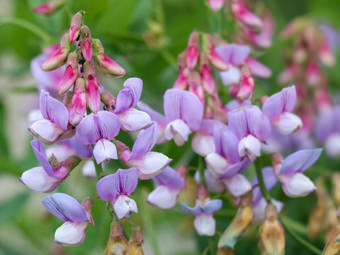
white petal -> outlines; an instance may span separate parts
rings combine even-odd
[[[72,149],[67,146],[58,144],[58,145],[51,147],[46,150],[46,154],[49,159],[53,154],[59,162],[63,162],[65,160],[69,157],[73,155],[75,155],[75,153]]]
[[[97,164],[99,164],[105,161],[107,161],[113,159],[117,159],[118,157],[116,146],[111,142],[109,140],[103,139],[101,140],[99,140],[94,147],[93,152],[93,154],[96,160]]]
[[[212,236],[215,234],[216,223],[212,215],[205,214],[201,214],[195,217],[194,224],[196,230],[199,235]]]
[[[251,190],[251,185],[247,178],[241,174],[237,174],[231,178],[225,180],[226,187],[227,187],[229,191],[233,196],[238,197],[243,195]]]
[[[55,242],[62,244],[71,245],[76,245],[82,243],[85,237],[86,232],[85,232],[87,225],[87,223],[80,223],[66,222],[58,228],[55,233]]]
[[[283,189],[287,196],[294,197],[303,197],[316,190],[316,188],[313,182],[306,176],[301,173],[296,173],[298,174],[295,174],[291,177],[285,177],[281,178],[283,186]]]
[[[135,201],[127,196],[123,195],[122,195],[117,198],[117,199],[113,204],[114,209],[116,214],[119,220],[120,219],[124,217],[127,217],[133,213],[131,212],[133,212],[137,213],[138,211],[137,206]]]
[[[261,142],[255,137],[251,135],[248,135],[248,136],[244,138],[240,141],[238,146],[239,154],[242,157],[247,156],[251,161],[255,160],[255,158],[260,156],[261,154]]]
[[[174,139],[175,143],[179,146],[182,146],[188,139],[189,134],[190,136],[191,131],[189,127],[185,122],[180,119],[178,119],[168,123],[168,124],[165,129],[165,138],[168,140]]]
[[[122,129],[126,131],[133,132],[138,131],[151,124],[153,122],[152,121],[149,115],[145,112],[138,110],[134,108],[132,108],[117,116],[121,119],[120,120],[122,125]]]
[[[35,110],[30,111],[28,115],[28,122],[31,123],[32,123],[39,120],[43,119],[43,117],[40,110],[39,109],[35,109]]]
[[[42,120],[35,121],[35,122],[31,124],[30,129],[33,134],[44,141],[49,142],[54,142],[63,132],[63,130],[57,127],[50,121],[46,119],[42,119]]]
[[[211,153],[205,157],[205,160],[207,164],[208,169],[216,176],[222,175],[224,172],[224,171],[228,165],[228,164],[227,160],[218,154],[216,153]]]
[[[85,177],[89,178],[93,178],[93,179],[97,178],[97,176],[95,166],[93,161],[91,160],[87,160],[82,167],[82,173]]]
[[[200,155],[204,157],[211,153],[215,152],[215,146],[214,139],[213,137],[208,135],[204,135],[200,133],[196,133],[193,138],[192,141],[192,147],[195,152]]]
[[[175,206],[178,197],[179,191],[180,190],[174,190],[167,187],[163,185],[160,185],[148,195],[147,202],[158,207],[162,209],[170,209]]]
[[[337,157],[340,156],[340,134],[337,133],[335,134],[330,135],[328,139],[326,140],[325,145],[326,150],[329,156],[333,157]]]
[[[19,180],[23,183],[29,188],[35,191],[42,192],[50,192],[54,190],[57,186],[60,181],[60,180],[54,177],[48,175],[45,170],[41,167],[36,167],[31,169],[24,172]]]
[[[301,119],[296,115],[292,113],[286,112],[282,114],[281,115],[278,121],[275,123],[277,127],[279,132],[284,135],[290,135],[294,133],[301,128],[303,124],[302,123]]]
[[[132,166],[135,166],[139,171],[139,178],[144,179],[148,179],[153,177],[160,173],[171,161],[172,160],[165,155],[161,153],[155,152],[148,152],[143,158],[139,160],[131,161],[128,163]]]
[[[231,65],[230,64],[228,70],[224,72],[220,72],[220,74],[222,81],[223,85],[229,85],[238,84],[240,81],[241,76],[241,72],[240,69]]]

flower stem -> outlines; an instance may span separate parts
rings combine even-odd
[[[40,27],[26,20],[14,17],[8,17],[10,18],[5,18],[0,20],[0,27],[6,25],[15,25],[25,29],[36,35],[38,37],[43,40],[45,44],[49,44],[53,42],[53,38],[46,32],[40,28]]]
[[[322,254],[322,252],[319,248],[315,247],[315,246],[299,236],[289,227],[285,218],[280,216],[280,219],[284,226],[284,227],[291,237],[293,238],[307,249],[313,253],[318,255]]]
[[[262,171],[262,165],[260,159],[257,159],[255,162],[255,167],[257,176],[260,189],[267,203],[270,204],[271,202],[271,198],[269,192],[266,187],[265,184]]]

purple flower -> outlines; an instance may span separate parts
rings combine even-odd
[[[323,149],[310,149],[308,150],[301,150],[289,155],[283,162],[281,166],[276,166],[275,169],[276,174],[282,185],[283,190],[287,196],[294,197],[298,197],[305,196],[314,191],[316,188],[314,184],[308,177],[303,174],[303,172],[313,165],[319,157]]]
[[[138,181],[138,172],[136,168],[131,168],[126,170],[120,169],[115,173],[104,177],[98,181],[97,186],[97,191],[99,196],[103,201],[111,201],[118,219],[129,216],[133,212],[138,212],[136,202],[132,199],[128,197],[136,188]]]
[[[240,141],[238,145],[238,150],[240,158],[246,156],[251,160],[255,160],[255,158],[260,156],[262,143],[266,141],[269,137],[271,132],[271,127],[269,119],[265,116],[257,106],[252,105],[250,106],[245,106],[241,108],[228,112],[228,120],[229,126],[235,134]]]
[[[41,90],[45,90],[49,92],[54,96],[58,96],[58,85],[63,76],[64,71],[65,67],[61,67],[49,72],[43,71],[40,66],[43,64],[48,57],[46,54],[40,54],[31,61],[31,70],[32,74],[37,81],[38,83],[38,88]]]
[[[54,190],[59,184],[62,181],[68,176],[69,170],[66,166],[64,166],[63,162],[58,162],[58,166],[52,167],[47,157],[46,151],[43,144],[37,140],[33,140],[31,143],[34,152],[41,166],[30,169],[24,172],[19,180],[29,188],[36,191],[41,192],[50,192]]]
[[[326,110],[321,113],[316,123],[315,130],[315,135],[317,139],[325,145],[325,148],[329,156],[334,157],[338,157],[340,154],[340,128],[339,124],[340,118],[340,109],[339,105],[334,107]]]
[[[96,113],[92,113],[83,119],[82,120],[77,127],[77,139],[84,144],[95,144],[93,151],[94,158],[96,159],[97,164],[107,161],[111,159],[118,159],[116,146],[110,140],[114,138],[119,132],[120,128],[120,123],[119,119],[115,114],[108,111],[100,111]]]
[[[155,144],[157,140],[158,136],[158,129],[156,123],[154,123],[148,127],[140,132],[133,146],[132,151],[129,157],[126,162],[129,166],[137,168],[139,177],[143,179],[148,179],[153,177],[161,172],[171,161],[167,156],[161,153],[151,151]]]
[[[263,106],[263,112],[273,123],[277,128],[279,132],[285,135],[289,135],[294,133],[302,127],[302,122],[300,118],[295,114],[291,113],[296,105],[296,89],[294,85],[284,89],[268,98],[265,102]]]
[[[85,238],[86,230],[89,220],[87,213],[78,201],[72,197],[66,194],[62,193],[56,193],[42,199],[42,203],[47,210],[56,217],[60,220],[64,222],[55,232],[55,242],[62,244],[71,245],[75,245],[79,244],[83,242]]]
[[[119,93],[116,100],[116,105],[114,113],[117,114],[121,121],[122,127],[125,131],[132,132],[138,131],[149,125],[151,122],[151,118],[146,112],[135,109],[135,105],[136,106],[141,96],[143,85],[142,79],[137,78],[128,78],[124,83],[124,88]]]
[[[250,159],[249,161],[247,157],[241,160],[240,156],[238,152],[239,140],[231,129],[222,123],[216,122],[214,128],[214,139],[216,151],[208,154],[205,158],[206,163],[209,170],[217,177],[221,179],[230,178],[237,174],[244,169],[250,164]]]
[[[64,104],[56,99],[50,96],[48,92],[42,90],[40,94],[40,110],[42,114],[43,118],[39,120],[35,121],[30,125],[29,130],[36,138],[47,144],[51,144],[55,142],[68,128],[68,124],[69,116],[68,111]]]
[[[151,204],[156,206],[162,209],[170,209],[174,207],[177,201],[180,190],[184,188],[184,180],[175,170],[170,167],[166,167],[162,172],[153,178],[154,182],[157,184],[157,188],[151,192],[148,196],[147,201]]]
[[[168,123],[165,130],[165,138],[168,140],[174,139],[175,143],[179,146],[183,145],[187,141],[189,136],[191,132],[196,131],[200,128],[203,116],[203,106],[197,96],[190,92],[176,89],[168,89],[164,95],[164,111],[167,122]]]
[[[218,193],[220,193],[224,191],[226,187],[224,182],[216,177],[207,169],[204,172],[204,178],[205,184],[209,192]],[[194,179],[196,183],[201,184],[200,175],[199,171],[196,171],[195,176],[194,174]]]
[[[201,121],[201,125],[199,129],[195,134],[192,140],[192,147],[195,152],[201,156],[205,157],[206,156],[211,153],[215,152],[215,146],[213,134],[215,120],[205,119]]]
[[[216,223],[213,217],[213,212],[217,211],[218,210],[222,207],[222,201],[218,199],[213,199],[215,200],[208,200],[203,201],[197,200],[195,206],[192,208],[183,203],[181,203],[181,207],[184,212],[186,213],[195,215],[194,225],[196,230],[199,235],[211,236],[215,235]]]

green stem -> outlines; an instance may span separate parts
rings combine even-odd
[[[155,231],[153,222],[150,216],[150,211],[149,213],[147,206],[149,206],[145,203],[141,203],[140,206],[140,214],[141,216],[145,227],[146,233],[149,238],[152,250],[154,255],[161,255],[158,243],[157,236]],[[144,188],[140,193],[141,199],[140,197],[140,201],[144,201],[146,200],[147,192]]]
[[[102,166],[101,164],[97,164],[94,159],[94,163],[97,177],[98,180],[101,178],[102,174],[103,171]]]
[[[10,18],[5,18],[0,20],[0,27],[6,25],[15,25],[25,29],[29,31],[34,34],[41,39],[47,44],[49,44],[53,42],[53,38],[46,32],[40,28],[40,27],[26,20],[14,17],[8,17]]]
[[[306,226],[301,223],[294,220],[286,216],[282,215],[280,217],[281,221],[284,221],[287,226],[294,231],[299,234],[304,235],[306,236],[308,231]]]
[[[322,252],[321,250],[299,236],[290,228],[284,218],[280,217],[280,219],[282,222],[284,226],[284,227],[291,237],[293,238],[299,243],[305,247],[314,254],[315,254],[319,255],[323,253]]]
[[[262,171],[262,166],[260,160],[261,159],[257,159],[255,163],[255,167],[257,176],[260,189],[267,203],[270,204],[271,202],[271,198],[269,192],[266,187],[265,184]]]

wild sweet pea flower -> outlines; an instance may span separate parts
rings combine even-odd
[[[269,120],[261,111],[257,106],[252,105],[250,106],[245,106],[235,110],[228,112],[228,122],[231,129],[235,134],[240,141],[238,145],[238,150],[240,158],[246,156],[253,161],[257,157],[261,156],[261,150],[262,142],[264,142],[269,138],[271,131],[271,125]]]
[[[190,92],[177,89],[168,89],[164,95],[164,111],[166,119],[168,123],[165,130],[165,138],[168,140],[174,139],[175,143],[179,146],[181,146],[187,141],[189,136],[191,132],[196,131],[200,128],[203,116],[203,106],[202,104],[196,95]]]
[[[196,230],[199,235],[209,236],[213,236],[215,234],[216,224],[215,220],[213,217],[213,212],[217,211],[218,210],[222,207],[222,201],[218,199],[210,200],[208,199],[204,201],[198,200],[196,200],[196,203],[194,207],[189,207],[185,204],[181,202],[181,207],[184,212],[186,213],[195,215],[194,225]]]
[[[140,98],[142,92],[143,84],[142,80],[138,78],[128,78],[124,83],[124,88],[119,93],[116,100],[116,104],[114,112],[119,118],[121,122],[122,129],[129,132],[133,132],[138,131],[149,125],[152,121],[150,117],[146,112],[138,110],[135,108]]]
[[[63,161],[54,160],[55,165],[52,166],[48,159],[44,145],[38,140],[33,140],[31,143],[34,152],[41,166],[33,168],[24,172],[19,180],[29,188],[36,191],[41,192],[50,192],[54,190],[59,184],[62,181],[66,178],[69,172],[68,166]]]
[[[248,166],[250,162],[247,157],[241,160],[240,156],[238,152],[239,140],[231,129],[222,123],[216,122],[214,128],[214,140],[216,151],[208,154],[205,158],[206,163],[208,168],[214,175],[220,179],[230,178],[233,177]]]
[[[34,58],[31,62],[31,71],[33,76],[37,81],[37,86],[39,90],[45,90],[49,92],[54,96],[57,95],[58,89],[58,85],[63,76],[64,70],[63,66],[52,71],[48,72],[43,71],[40,66],[41,66],[44,61],[48,58],[48,55],[44,53],[45,54],[41,54]]]
[[[311,149],[309,150],[301,150],[289,155],[288,157],[284,159],[282,165],[277,165],[274,169],[278,178],[282,185],[283,190],[287,196],[292,197],[300,197],[305,196],[314,191],[316,188],[314,184],[308,177],[303,174],[303,172],[313,165],[319,157],[323,149]]]
[[[336,157],[340,156],[340,128],[339,124],[340,118],[340,106],[335,106],[325,110],[321,112],[316,123],[315,130],[315,135],[318,141],[322,142],[325,146],[327,152],[330,157]]]
[[[113,207],[118,219],[129,216],[134,212],[138,213],[136,202],[127,196],[131,195],[136,188],[138,181],[138,172],[136,168],[125,169],[120,169],[115,173],[104,177],[98,181],[97,186],[97,190],[99,197],[103,200],[112,202]]]
[[[100,111],[96,113],[92,113],[84,118],[82,120],[77,127],[76,131],[77,139],[84,144],[94,144],[93,153],[94,157],[96,160],[97,164],[107,161],[111,159],[118,159],[117,150],[115,144],[110,141],[112,139],[119,133],[120,129],[120,123],[119,119],[115,114],[108,111]]]
[[[86,211],[78,201],[72,197],[66,194],[62,193],[56,193],[42,199],[42,203],[47,210],[56,217],[60,220],[64,222],[55,232],[55,242],[58,243],[68,245],[77,245],[83,242],[85,238],[86,230],[87,225],[90,221]]]
[[[127,151],[123,152],[121,156],[124,162],[128,165],[132,167],[137,167],[138,171],[139,178],[144,179],[148,179],[153,177],[160,173],[171,161],[167,156],[161,153],[151,151],[157,140],[158,136],[158,129],[156,123],[153,124],[141,131],[138,136],[133,146],[131,153]]]
[[[241,22],[243,24],[251,29],[258,31],[262,29],[262,23],[261,19],[247,9],[243,1],[241,0],[236,0],[231,3],[231,10],[237,21]]]
[[[147,202],[158,207],[162,209],[170,209],[174,207],[177,201],[179,193],[184,187],[184,182],[183,178],[179,175],[177,171],[176,171],[170,167],[166,167],[162,172],[153,178],[153,181],[157,184],[157,188],[148,195]]]
[[[235,44],[229,44],[225,45],[216,47],[216,50],[225,62],[229,64],[228,70],[220,73],[221,78],[224,85],[231,85],[238,84],[241,80],[242,75],[241,68],[244,63],[248,66],[252,74],[260,78],[266,78],[271,75],[271,71],[265,66],[260,63],[254,59],[249,57],[250,52],[250,48],[248,46]]]
[[[253,192],[252,190],[253,195],[252,199],[253,213],[253,221],[258,223],[262,221],[264,219],[265,213],[266,208],[268,204],[263,196],[259,186],[257,177],[256,176],[252,182]],[[276,176],[275,175],[272,167],[266,167],[262,169],[262,171],[265,185],[268,191],[272,189],[278,181]],[[274,199],[271,200],[272,203],[276,208],[279,213],[282,209],[284,205],[283,203]]]
[[[207,169],[204,172],[204,179],[206,187],[207,188],[209,192],[218,193],[220,193],[224,191],[226,187],[224,181],[217,178]],[[195,176],[194,174],[194,179],[197,184],[201,184],[200,175],[199,171],[196,171]]]
[[[51,144],[58,140],[61,136],[68,128],[69,114],[67,109],[63,103],[54,98],[50,96],[48,92],[42,90],[40,94],[40,110],[42,114],[43,118],[34,122],[30,124],[29,130],[35,137],[44,143]]]
[[[295,114],[291,113],[296,105],[296,90],[295,85],[288,87],[273,95],[268,98],[263,105],[263,112],[272,122],[277,128],[279,132],[285,135],[289,135],[294,133],[302,127],[302,122],[300,118]]]
[[[192,140],[192,147],[195,152],[201,156],[205,157],[206,156],[211,153],[215,152],[215,146],[213,134],[215,120],[205,119],[203,119],[200,127],[195,134]]]

